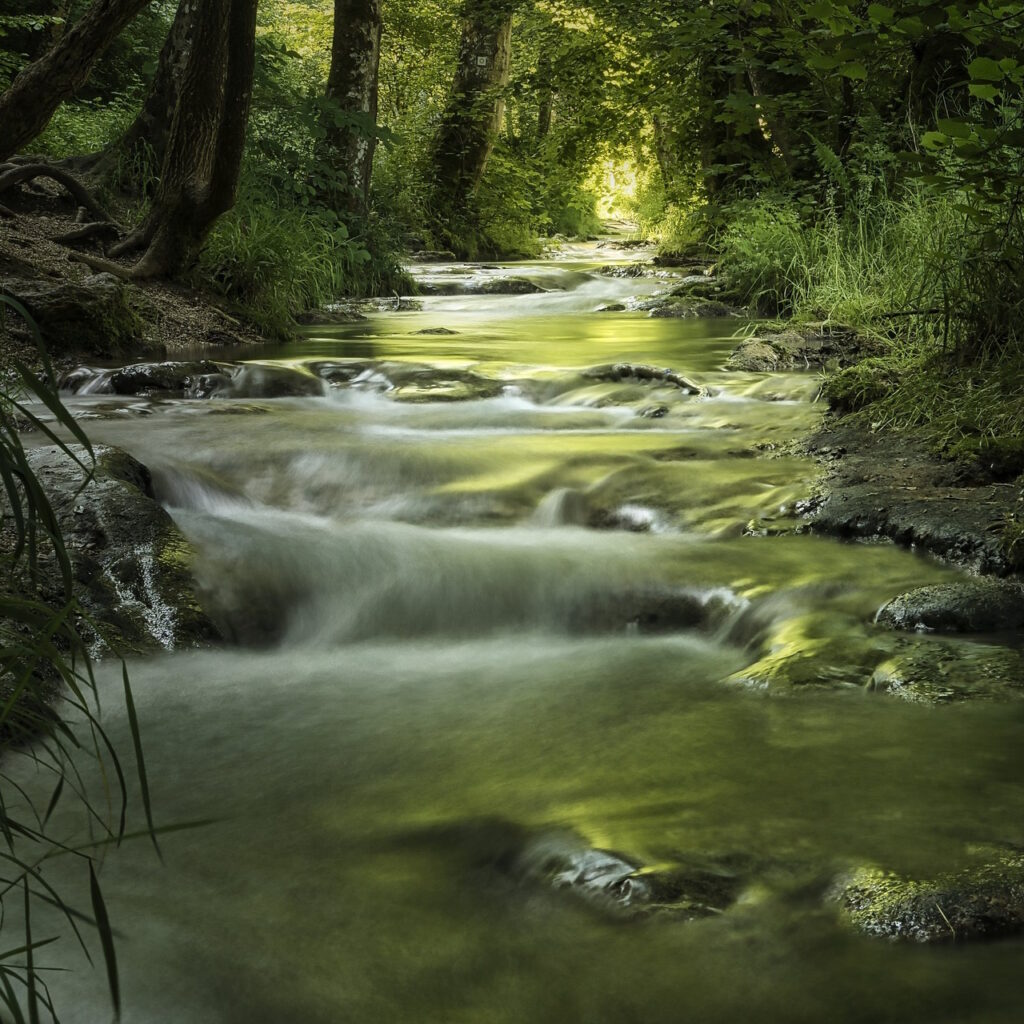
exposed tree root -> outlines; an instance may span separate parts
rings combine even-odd
[[[97,273],[109,273],[125,281],[131,281],[136,279],[133,268],[124,266],[111,260],[79,252],[73,252],[68,255],[72,261],[82,263]]]
[[[76,201],[79,205],[85,207],[97,221],[110,222],[114,221],[79,179],[64,169],[43,163],[17,163],[17,158],[13,158],[0,169],[0,194],[17,184],[22,184],[40,177],[47,177],[61,185]]]
[[[53,238],[53,241],[63,245],[69,246],[99,238],[115,238],[119,236],[120,230],[117,224],[107,221],[100,221],[86,224],[80,227]]]

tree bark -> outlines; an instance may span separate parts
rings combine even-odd
[[[482,0],[465,4],[458,66],[434,147],[434,173],[438,199],[442,207],[462,209],[478,189],[494,146],[504,113],[503,92],[509,81],[512,19],[517,0]]]
[[[329,105],[326,111],[326,141],[329,157],[345,177],[345,188],[330,199],[335,208],[363,217],[368,211],[373,162],[376,148],[376,128],[378,109],[378,81],[383,21],[381,0],[335,0],[334,26],[331,63],[325,95]]]
[[[537,141],[541,144],[551,132],[554,116],[555,89],[552,84],[553,69],[550,59],[545,56],[540,59],[538,70],[538,108]]]
[[[150,0],[97,0],[48,52],[21,71],[0,99],[0,160],[6,159],[40,134],[62,102],[74,94],[87,80],[95,63],[113,40]]]
[[[159,56],[157,68],[138,115],[127,131],[102,154],[97,170],[100,176],[115,172],[118,168],[135,164],[141,157],[146,156],[155,171],[162,167],[171,125],[178,100],[179,84],[183,69],[189,59],[197,15],[201,0],[180,0],[177,12]]]
[[[217,218],[233,206],[239,176],[252,89],[256,8],[257,0],[201,0],[194,20],[191,50],[181,69],[177,102],[169,130],[160,182],[148,218],[120,250],[145,247],[146,251],[132,272],[135,277],[157,277],[174,273],[190,263]]]

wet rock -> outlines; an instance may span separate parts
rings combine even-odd
[[[112,370],[92,370],[83,366],[64,377],[61,382],[61,389],[72,393],[113,394],[125,396],[150,397],[155,395],[182,397],[208,397],[207,393],[196,395],[196,389],[203,390],[200,379],[218,377],[227,382],[229,366],[208,360],[175,362],[139,363]]]
[[[318,397],[324,395],[324,384],[320,378],[302,369],[270,364],[246,363],[238,367],[226,388],[217,396],[242,398]]]
[[[607,266],[601,269],[600,273],[605,276],[621,279],[634,279],[649,276],[655,276],[660,272],[650,263],[637,262],[631,264],[619,266]]]
[[[617,918],[664,917],[674,920],[695,920],[720,913],[735,902],[744,884],[737,866],[727,858],[693,866],[681,865],[655,871],[647,869],[637,860],[615,852],[591,847],[576,833],[564,831],[546,833],[532,838],[508,864],[508,872],[517,882],[541,886],[568,894],[600,913]]]
[[[725,365],[727,369],[751,372],[819,368],[825,365],[847,366],[864,358],[874,351],[872,343],[856,334],[853,329],[842,325],[823,324],[788,330],[747,339],[739,345]]]
[[[697,318],[706,319],[723,318],[740,315],[739,310],[722,302],[705,300],[696,301],[684,300],[676,300],[652,309],[649,314],[652,318]]]
[[[415,262],[428,263],[454,262],[457,259],[455,253],[447,250],[419,250],[410,254],[410,259]]]
[[[582,375],[585,379],[614,382],[635,381],[673,386],[689,394],[705,396],[709,394],[709,390],[669,368],[659,368],[642,364],[626,363],[615,363],[590,368],[584,371]]]
[[[1005,574],[1011,566],[998,536],[992,532],[992,506],[997,503],[964,488],[908,488],[894,477],[886,480],[838,481],[832,485],[828,498],[809,518],[813,531],[848,538],[887,538],[900,545],[927,551],[973,572]]]
[[[657,634],[712,626],[720,622],[735,609],[739,600],[730,592],[722,590],[705,591],[694,588],[648,587],[597,595],[574,610],[570,616],[569,629],[582,632],[611,632],[626,631],[644,634]]]
[[[106,356],[116,356],[130,349],[145,348],[144,324],[130,298],[130,291],[124,282],[109,274],[97,274],[78,282],[63,280],[56,281],[43,278],[27,279],[11,277],[0,278],[0,290],[19,300],[33,317],[51,354],[72,351],[84,351]]]
[[[876,667],[868,683],[868,689],[916,703],[939,704],[955,703],[970,700],[1003,701],[1024,699],[1024,657],[1013,648],[964,642],[946,644],[934,642],[912,647],[890,657]]]
[[[896,597],[878,612],[877,622],[897,630],[920,630],[971,633],[996,632],[1017,629],[1024,625],[1024,586],[1019,581],[985,577],[923,587]]]
[[[200,646],[216,638],[216,630],[199,603],[191,570],[192,553],[187,541],[153,496],[151,478],[146,467],[119,449],[96,446],[96,468],[92,480],[82,489],[84,472],[74,459],[55,445],[32,450],[28,459],[54,509],[72,560],[80,601],[102,632],[97,644],[127,652]],[[88,458],[83,448],[74,444],[69,449],[88,466]],[[47,566],[56,584],[56,566]]]
[[[541,293],[545,290],[527,279],[519,277],[497,277],[480,282],[474,287],[471,294],[492,295],[524,295]]]
[[[459,334],[460,332],[450,329],[442,327],[435,328],[427,328],[412,332],[416,335],[439,336],[451,336]]]
[[[987,940],[1024,932],[1024,850],[989,850],[989,858],[977,866],[923,880],[912,879],[874,867],[860,868],[839,882],[830,893],[831,900],[839,904],[847,921],[858,930],[875,937],[921,943],[944,943],[958,941]]]
[[[340,306],[332,309],[321,309],[307,310],[296,314],[295,319],[298,324],[304,326],[331,326],[364,321],[368,318],[353,307]]]
[[[625,312],[627,308],[625,304],[621,303],[612,303],[598,307],[595,312],[600,313]]]
[[[461,401],[477,400],[496,397],[502,393],[505,383],[482,375],[466,369],[402,363],[383,363],[376,368],[392,383],[394,390],[391,397],[399,401],[414,402]]]
[[[726,369],[745,372],[772,372],[781,368],[781,355],[772,345],[761,339],[754,338],[743,342],[732,354],[726,364]]]
[[[708,276],[702,273],[686,276],[683,281],[670,292],[670,296],[721,301],[733,298],[727,285],[722,279]]]
[[[641,418],[650,419],[661,419],[668,415],[670,411],[669,407],[665,405],[660,404],[642,408],[638,414]]]

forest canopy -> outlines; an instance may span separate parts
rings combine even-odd
[[[292,311],[339,296],[401,289],[400,252],[437,249],[470,258],[535,256],[551,237],[592,235],[609,214],[627,218],[668,253],[703,247],[722,262],[736,296],[759,313],[851,322],[896,344],[926,344],[977,362],[1020,346],[1022,251],[1024,5],[1000,2],[828,4],[654,0],[639,7],[625,0],[335,0],[213,0],[211,4],[16,0],[0,18],[0,131],[7,160],[33,155],[63,162],[105,195],[126,200],[131,229],[111,253],[137,255],[132,274],[185,274],[198,263],[206,279],[283,331]]]

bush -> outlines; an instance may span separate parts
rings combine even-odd
[[[201,254],[199,270],[202,280],[247,310],[262,327],[286,337],[297,312],[312,308],[320,308],[343,297],[367,295],[392,290],[400,281],[402,271],[391,256],[374,257],[363,240],[352,239],[342,223],[324,212],[272,205],[264,197],[248,195],[240,199],[235,208],[219,220]],[[376,251],[391,252],[386,243]]]

